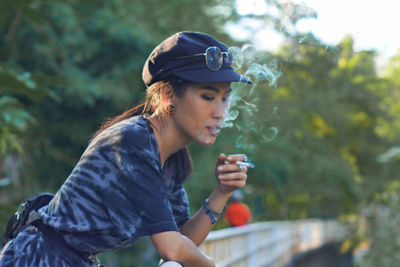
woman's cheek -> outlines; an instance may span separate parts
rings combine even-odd
[[[229,111],[229,106],[227,106],[224,110],[223,115],[223,119],[224,121],[227,116]]]

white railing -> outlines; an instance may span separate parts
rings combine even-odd
[[[284,266],[289,262],[293,255],[317,248],[325,244],[339,242],[346,237],[346,226],[338,221],[328,220],[320,220],[308,219],[310,220],[266,222],[251,224],[240,227],[224,229],[210,232],[206,240],[200,247],[203,252],[213,258],[216,262],[217,267],[253,267],[270,266],[279,267]]]

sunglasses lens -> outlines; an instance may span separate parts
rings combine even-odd
[[[217,47],[209,47],[206,51],[206,62],[209,69],[213,70],[217,70],[221,67],[223,59],[222,56],[221,50]]]
[[[228,58],[231,65],[233,69],[239,69],[242,67],[244,59],[243,56],[242,50],[238,47],[233,46],[228,49]]]

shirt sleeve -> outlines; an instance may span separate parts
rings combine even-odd
[[[176,223],[178,227],[180,227],[186,223],[186,221],[188,221],[190,217],[189,212],[189,205],[187,195],[183,186],[181,182],[180,183],[176,183],[173,188],[173,190],[170,196],[170,201],[172,206],[173,214]]]
[[[175,222],[171,205],[168,198],[168,189],[163,177],[158,154],[153,151],[150,136],[145,133],[136,133],[134,132],[125,134],[115,152],[116,162],[120,171],[110,183],[107,196],[107,207],[109,215],[119,234],[124,238],[140,237],[166,231],[179,231]]]

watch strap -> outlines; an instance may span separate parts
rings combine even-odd
[[[226,207],[225,205],[221,212],[217,212],[213,211],[209,206],[208,198],[207,198],[204,203],[202,207],[202,208],[207,215],[208,215],[210,219],[212,224],[216,224],[215,223],[220,215],[225,211]]]

